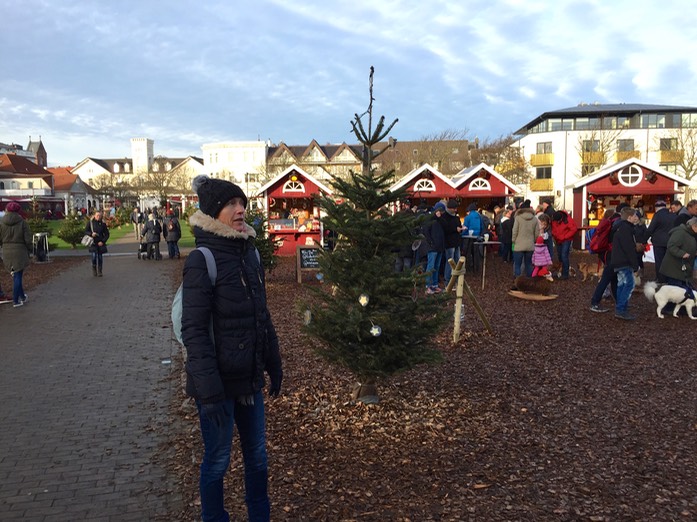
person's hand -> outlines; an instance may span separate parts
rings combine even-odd
[[[100,241],[99,243],[98,241],[98,246],[103,246],[104,244],[104,243]]]
[[[683,259],[687,259],[691,256],[690,255],[689,253],[685,253],[682,257]]]
[[[217,401],[219,402],[201,404],[202,413],[207,417],[209,421],[215,424],[219,428],[223,426],[230,414],[228,405],[226,401]]]
[[[277,371],[269,372],[269,377],[271,382],[269,389],[269,395],[272,397],[276,397],[279,395],[283,378],[283,373],[280,369]]]

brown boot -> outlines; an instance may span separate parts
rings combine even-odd
[[[99,265],[97,273],[98,277],[102,277],[103,276],[102,271],[102,267],[100,266]]]
[[[97,268],[94,264],[92,267],[93,276],[97,276],[98,275],[97,270]]]

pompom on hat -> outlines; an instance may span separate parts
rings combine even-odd
[[[546,246],[544,242],[544,240],[542,236],[538,236],[536,240],[536,245],[539,245]]]
[[[233,198],[238,197],[242,199],[246,209],[248,200],[242,189],[235,184],[224,180],[213,178],[203,175],[199,175],[194,178],[192,182],[192,188],[197,193],[199,200],[199,207],[202,212],[214,218],[216,218],[225,205]]]
[[[13,212],[20,212],[21,208],[20,204],[15,201],[12,201],[8,203],[6,207],[6,211]]]

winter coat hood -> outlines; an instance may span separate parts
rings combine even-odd
[[[206,214],[199,210],[188,219],[191,226],[198,227],[205,231],[217,236],[232,239],[241,239],[246,240],[250,238],[256,238],[256,232],[252,226],[246,223],[246,232],[241,232],[234,229],[221,221]]]
[[[6,225],[11,226],[16,224],[22,221],[22,217],[17,213],[13,212],[6,212],[4,216],[2,218],[2,223]]]

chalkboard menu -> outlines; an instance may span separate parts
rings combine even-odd
[[[302,271],[320,270],[319,262],[319,258],[318,258],[321,246],[296,246],[296,270],[298,283],[302,283]]]

